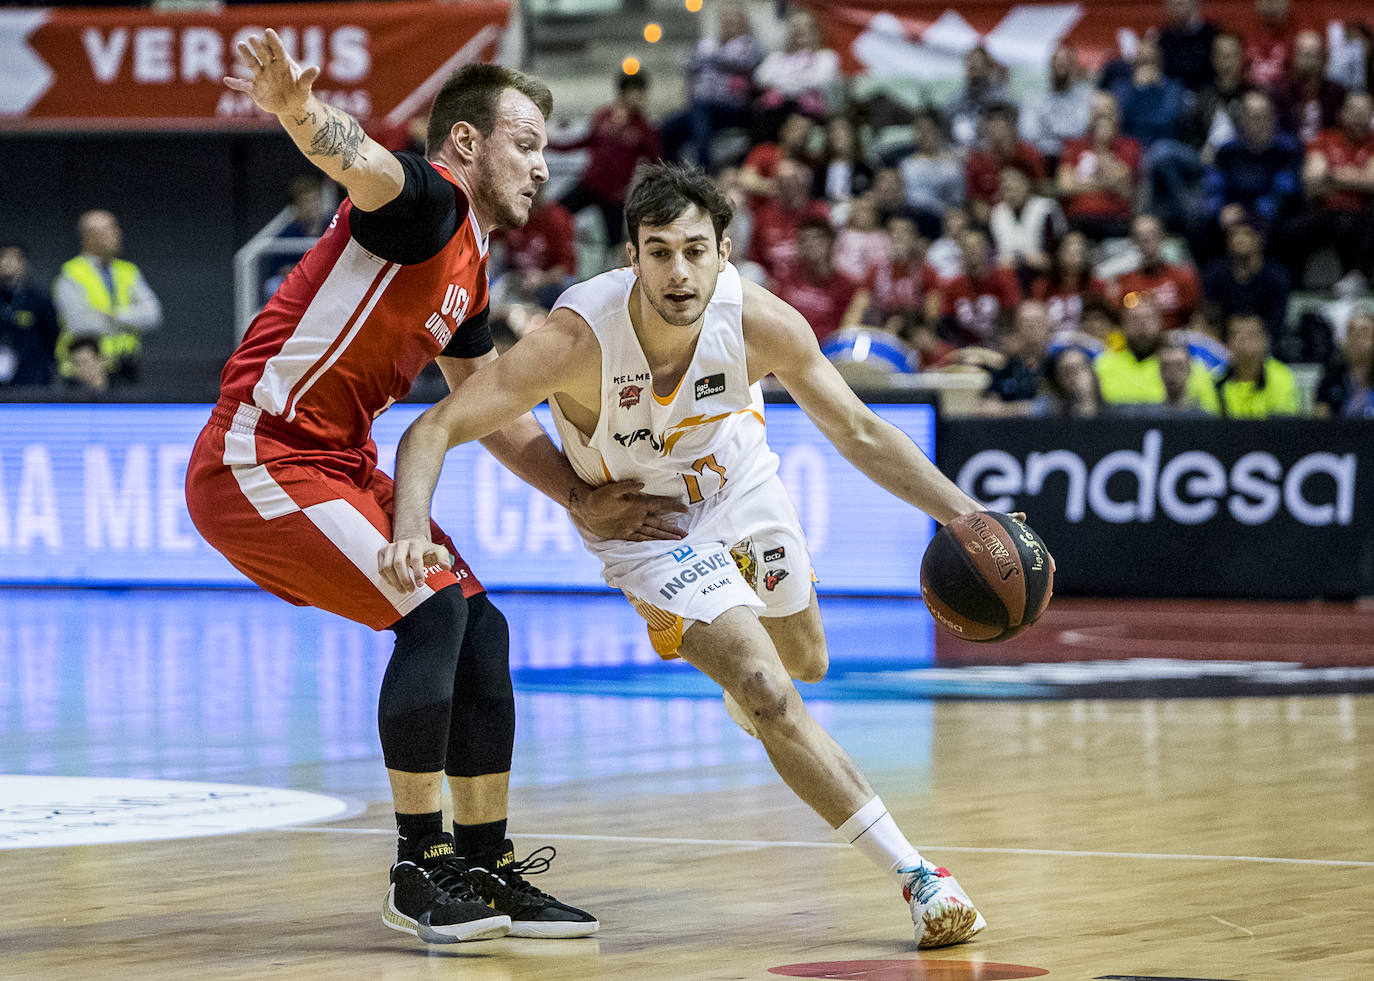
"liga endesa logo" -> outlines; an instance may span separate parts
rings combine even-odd
[[[1069,448],[1028,452],[1022,460],[1000,448],[975,453],[961,466],[955,482],[991,510],[1010,511],[1016,498],[1040,495],[1050,483],[1056,489],[1066,485],[1064,518],[1074,524],[1089,515],[1107,523],[1151,522],[1158,513],[1181,525],[1199,525],[1214,519],[1224,506],[1234,520],[1244,525],[1261,525],[1275,518],[1281,509],[1299,523],[1313,527],[1352,524],[1358,463],[1355,453],[1312,452],[1285,465],[1270,451],[1249,451],[1228,465],[1208,451],[1192,449],[1164,458],[1161,430],[1146,430],[1140,450],[1118,449],[1091,463]],[[1124,489],[1134,480],[1134,494],[1127,497]],[[1114,494],[1109,494],[1108,485],[1115,477]]]

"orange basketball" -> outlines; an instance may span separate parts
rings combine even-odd
[[[971,641],[988,642],[1008,639],[1032,624],[1044,613],[1052,594],[1053,576],[1049,553],[1040,537],[1022,522],[1002,513],[980,512],[959,516],[937,531],[924,554],[921,569],[921,594],[934,619],[955,636]]]

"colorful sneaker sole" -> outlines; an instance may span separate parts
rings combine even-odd
[[[395,885],[389,888],[383,905],[382,920],[387,927],[414,936],[427,943],[436,944],[452,943],[499,938],[511,933],[511,919],[503,914],[496,914],[480,919],[451,925],[430,926],[427,912],[418,919],[410,917],[398,910],[394,903]]]
[[[933,903],[926,911],[922,919],[922,930],[917,939],[918,948],[925,949],[949,946],[967,941],[985,926],[986,922],[975,908],[955,900]]]

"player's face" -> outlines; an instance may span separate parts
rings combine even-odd
[[[528,97],[513,89],[505,89],[500,98],[497,123],[490,134],[483,138],[476,154],[476,180],[473,190],[498,228],[515,228],[523,226],[528,219],[538,187],[548,179],[548,170],[542,153],[547,143],[545,122],[539,110]]]
[[[694,204],[671,223],[661,226],[639,225],[637,246],[631,257],[643,296],[662,320],[673,326],[691,326],[699,321],[714,293],[718,276],[723,270],[728,259],[730,244],[728,237],[718,244],[710,217]]]

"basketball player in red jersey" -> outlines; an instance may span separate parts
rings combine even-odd
[[[376,554],[392,536],[392,480],[378,470],[371,421],[405,393],[425,365],[436,358],[451,387],[496,356],[487,322],[487,234],[526,222],[536,189],[548,176],[542,153],[552,98],[546,85],[521,73],[486,64],[461,67],[441,88],[430,115],[426,156],[389,152],[367,137],[356,120],[319,100],[310,90],[319,68],[301,70],[271,30],[238,46],[245,75],[224,80],[277,118],[305,155],[349,193],[325,232],[260,313],[222,372],[221,397],[193,452],[186,481],[189,511],[200,533],[255,583],[292,603],[318,607],[397,636],[380,692],[379,729],[396,810],[399,852],[382,912],[385,925],[436,944],[498,936],[577,937],[597,931],[597,919],[533,887],[521,874],[547,868],[546,860],[517,862],[505,833],[514,723],[506,622],[440,528],[430,531],[453,555],[412,588],[395,589],[378,574]],[[637,494],[635,483],[594,491],[583,483],[528,414],[483,442],[496,459],[566,507],[582,527],[647,539],[679,537],[662,519],[682,506]],[[441,798],[445,773],[453,794],[455,835],[443,829]]]

